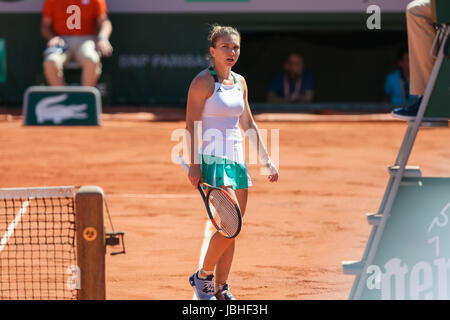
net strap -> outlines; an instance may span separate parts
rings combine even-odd
[[[13,199],[36,198],[49,198],[70,197],[74,197],[75,191],[75,186],[60,186],[58,187],[50,187],[28,188],[0,188],[0,199]]]

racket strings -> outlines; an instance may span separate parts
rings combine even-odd
[[[231,201],[228,197],[223,191],[214,189],[210,192],[208,200],[211,212],[216,223],[228,236],[233,237],[239,231],[240,225],[240,220],[239,213],[233,201]]]

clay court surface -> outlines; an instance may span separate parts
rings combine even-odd
[[[265,121],[258,124],[260,128],[280,129],[280,181],[272,184],[259,174],[258,166],[249,166],[255,186],[250,189],[250,196],[242,233],[238,236],[237,249],[229,283],[235,296],[240,299],[347,299],[354,277],[342,275],[341,260],[357,260],[361,258],[370,230],[365,214],[377,211],[388,179],[387,166],[393,164],[406,129],[406,123],[393,121],[342,122],[310,121],[287,122]],[[206,214],[197,191],[189,183],[183,170],[170,162],[171,149],[178,143],[170,140],[172,130],[186,126],[182,121],[158,122],[145,120],[104,120],[101,127],[23,127],[19,119],[0,121],[0,187],[19,187],[77,185],[98,185],[104,189],[115,228],[126,232],[126,255],[107,256],[107,299],[192,299],[193,292],[187,278],[198,266],[205,228]],[[420,165],[424,176],[450,176],[450,150],[446,147],[450,141],[450,129],[446,128],[421,129],[409,165]]]

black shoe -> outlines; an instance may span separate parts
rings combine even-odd
[[[397,118],[403,120],[414,120],[416,116],[422,100],[421,96],[416,102],[408,106],[394,109],[392,112],[392,115]]]

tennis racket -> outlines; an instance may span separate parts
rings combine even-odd
[[[205,204],[208,216],[215,228],[226,238],[234,238],[239,234],[242,224],[242,216],[238,205],[228,193],[224,189],[212,186],[201,181],[197,187]],[[189,166],[184,161],[182,157],[178,156],[179,164],[183,166],[186,171],[189,172]],[[201,186],[206,186],[206,194]]]

